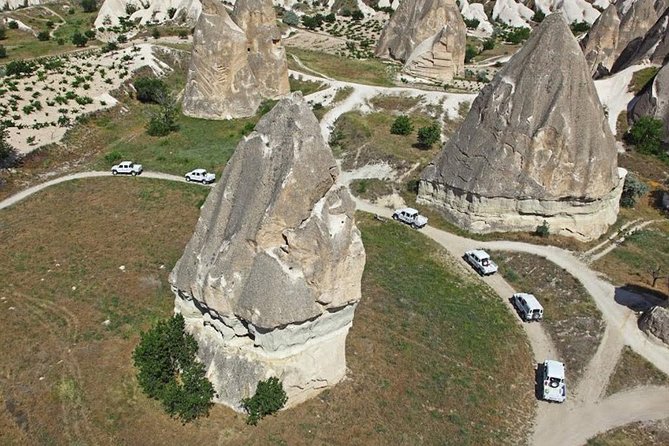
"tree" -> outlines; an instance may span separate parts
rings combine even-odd
[[[364,19],[364,14],[361,10],[357,9],[356,9],[351,12],[351,16],[352,20],[359,21],[363,19]]]
[[[156,39],[160,38],[161,34],[157,27],[152,30],[152,36],[155,40]]]
[[[413,126],[409,117],[405,115],[401,115],[396,118],[392,125],[390,130],[391,134],[400,135],[410,135],[413,131]]]
[[[624,207],[631,208],[635,206],[639,198],[645,194],[648,190],[648,186],[637,178],[634,174],[628,172],[623,186],[623,190],[620,201],[620,205]]]
[[[281,382],[276,377],[272,377],[264,381],[259,381],[257,387],[256,392],[252,398],[246,398],[242,400],[242,405],[248,414],[247,423],[253,425],[257,425],[258,421],[265,416],[275,413],[283,407],[288,399]]]
[[[204,365],[196,360],[197,343],[193,336],[185,332],[185,324],[183,316],[179,314],[170,319],[158,322],[154,327],[141,335],[140,341],[133,353],[134,364],[138,371],[137,378],[140,386],[146,395],[161,402],[167,413],[185,423],[207,414],[212,404],[211,400],[214,394],[213,385],[206,379]]]
[[[147,103],[151,102],[160,104],[166,99],[169,93],[167,87],[164,82],[160,79],[152,77],[139,77],[132,83],[136,91],[136,98],[141,102]]]
[[[479,20],[475,18],[471,19],[465,19],[463,18],[465,24],[467,28],[471,29],[475,29],[479,26],[480,22]]]
[[[477,54],[478,56],[478,51],[475,47],[471,45],[467,45],[466,47],[465,56],[465,63],[469,63]]]
[[[422,147],[427,149],[431,148],[433,144],[437,143],[440,139],[441,135],[441,131],[438,125],[436,123],[429,126],[423,127],[418,130],[418,145]]]
[[[541,23],[545,18],[545,13],[539,10],[540,11],[536,11],[531,20],[537,23]]]
[[[549,236],[550,234],[550,227],[549,223],[545,220],[544,219],[543,223],[536,228],[536,235],[537,235],[544,238]]]
[[[634,123],[629,131],[629,138],[639,152],[646,154],[658,155],[662,155],[662,140],[664,136],[664,126],[662,121],[649,116],[643,116]]]
[[[492,38],[484,40],[483,45],[483,50],[490,50],[494,49],[495,45],[495,39]]]
[[[48,31],[40,31],[37,36],[37,39],[40,41],[46,41],[50,40],[50,35]]]
[[[648,269],[650,274],[651,274],[652,280],[652,285],[653,289],[655,287],[658,280],[665,277],[665,276],[662,275],[662,266],[657,264],[653,267]]]
[[[96,37],[96,33],[94,30],[90,29],[84,32],[85,38],[86,36],[88,40],[93,39]]]
[[[285,11],[282,18],[283,23],[284,23],[289,26],[295,26],[299,25],[300,21],[299,17],[295,12],[291,11]]]
[[[6,29],[2,26],[0,26],[0,40],[5,40],[7,37]]]
[[[173,7],[169,7],[171,8],[168,8],[168,17],[171,19],[173,19],[177,11],[177,9]]]
[[[81,0],[80,4],[84,12],[90,13],[96,11],[97,7],[96,0]]]
[[[6,48],[2,45],[0,45],[0,59],[8,57],[7,56]]]
[[[7,25],[8,28],[11,29],[15,29],[15,30],[19,28],[18,22],[14,21],[15,20],[10,20]]]
[[[10,166],[16,158],[17,154],[15,148],[9,143],[8,138],[7,130],[4,126],[0,126],[0,168]]]
[[[20,59],[9,62],[5,67],[5,74],[8,76],[12,75],[17,76],[24,76],[32,74],[35,70],[35,65],[33,62]]]
[[[86,37],[78,31],[75,31],[72,36],[71,39],[72,43],[78,47],[85,47],[88,41],[88,38]]]
[[[166,98],[161,104],[159,111],[153,114],[147,126],[147,133],[152,136],[165,136],[174,131],[178,130],[179,127],[177,123],[178,109],[176,102],[173,98]]]

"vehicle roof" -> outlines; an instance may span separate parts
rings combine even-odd
[[[563,363],[558,361],[552,360],[546,360],[545,362],[546,372],[548,376],[556,378],[564,379],[565,375],[565,368]]]
[[[479,249],[477,249],[475,250],[468,251],[471,253],[475,255],[480,259],[483,259],[490,258],[490,257],[486,251]]]
[[[132,164],[134,162],[132,161],[123,161],[118,164],[124,164],[128,163]]]
[[[403,208],[396,210],[399,212],[417,213],[419,212],[417,210],[413,208],[407,207],[408,208]]]
[[[197,168],[199,169],[195,169],[191,171],[193,173],[198,172],[202,173],[206,173],[206,170],[205,169]]]
[[[528,305],[531,309],[543,309],[542,305],[539,302],[534,295],[527,293],[515,293],[518,295],[524,298]]]

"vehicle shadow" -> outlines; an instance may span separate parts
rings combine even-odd
[[[661,306],[666,307],[668,303],[666,296],[656,290],[633,284],[627,284],[627,285],[615,288],[614,300],[619,304],[627,307],[636,312],[644,312],[655,306]]]
[[[537,400],[543,400],[543,377],[544,369],[543,363],[537,363],[535,369],[535,396]]]

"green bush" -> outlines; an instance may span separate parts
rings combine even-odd
[[[648,190],[648,186],[640,180],[632,173],[628,173],[626,177],[620,201],[620,205],[627,208],[631,208],[635,206],[638,201]]]
[[[96,36],[96,32],[93,30],[91,29],[84,31],[84,35],[90,40],[95,38]]]
[[[662,143],[664,136],[664,125],[662,121],[649,116],[643,116],[633,124],[629,131],[629,139],[639,152],[647,154],[663,156]]]
[[[6,128],[4,126],[0,126],[0,168],[7,167],[11,166],[14,160],[16,159],[17,153],[15,149],[9,142]]]
[[[436,123],[429,126],[423,127],[418,130],[418,145],[424,148],[429,149],[436,143],[440,140],[441,135],[441,131],[439,126]]]
[[[518,44],[523,42],[528,39],[531,31],[530,28],[521,27],[513,28],[513,29],[506,33],[505,38],[506,41],[513,44]]]
[[[8,57],[7,56],[6,48],[2,45],[0,45],[0,59]]]
[[[115,150],[105,154],[104,158],[107,163],[112,164],[122,160],[125,156],[120,152]]]
[[[471,29],[475,29],[479,26],[480,22],[478,19],[465,19],[463,18],[465,24],[467,28]]]
[[[18,29],[19,27],[19,26],[18,22],[12,20],[8,22],[7,27],[10,29]]]
[[[351,12],[351,18],[356,21],[360,21],[360,20],[364,19],[364,13],[362,13],[362,11],[358,9],[356,9]]]
[[[160,79],[151,77],[139,77],[132,83],[136,91],[136,98],[140,101],[146,103],[151,102],[161,104],[169,94],[168,89],[164,82]]]
[[[156,28],[155,27],[152,31],[152,34],[151,34],[154,39],[156,39],[160,38],[161,34],[159,30]]]
[[[541,11],[536,11],[531,20],[537,23],[541,23],[545,18],[545,13],[544,13]]]
[[[408,135],[412,133],[414,128],[409,117],[405,115],[401,115],[396,118],[392,125],[390,130],[391,134],[400,135]]]
[[[252,398],[246,398],[242,401],[242,405],[248,414],[247,423],[253,425],[257,425],[258,421],[267,415],[273,414],[285,406],[288,399],[281,382],[277,377],[272,377],[265,381],[259,381],[257,387],[256,392]]]
[[[123,34],[122,34],[117,37],[117,42],[120,43],[126,43],[127,41],[127,36]]]
[[[571,30],[574,35],[577,35],[586,32],[590,29],[590,25],[586,22],[585,21],[579,22],[574,21],[570,26]]]
[[[473,58],[479,54],[477,48],[471,45],[467,45],[466,47],[465,58],[465,63],[470,63]]]
[[[214,394],[213,386],[206,377],[204,366],[196,360],[197,344],[193,336],[184,331],[184,319],[182,315],[176,315],[170,319],[158,322],[153,328],[142,334],[140,341],[133,353],[133,361],[138,371],[137,378],[140,386],[146,395],[161,402],[166,412],[171,416],[179,419],[185,424],[203,415],[207,415],[212,404],[211,400]]]
[[[88,40],[89,39],[78,31],[76,31],[72,34],[71,41],[72,43],[78,47],[83,47],[87,44]]]
[[[83,11],[88,13],[96,11],[97,7],[96,0],[81,0],[80,4],[83,10]]]
[[[37,36],[37,39],[40,41],[46,41],[50,40],[50,35],[48,31],[40,31]]]
[[[152,115],[147,127],[147,133],[152,136],[165,136],[172,132],[177,131],[179,127],[177,123],[178,108],[175,101],[168,99],[161,104],[160,110]]]
[[[286,25],[293,26],[298,26],[300,22],[299,16],[294,12],[292,11],[286,11],[283,15],[282,20]]]
[[[483,43],[483,50],[490,50],[494,49],[495,45],[495,39],[491,38],[490,39],[486,39]]]
[[[7,38],[6,29],[4,27],[0,26],[0,40],[5,40]]]
[[[32,74],[35,70],[35,64],[32,62],[19,59],[8,63],[5,68],[5,74],[8,76],[12,75],[21,76],[28,75]]]
[[[167,12],[168,14],[169,19],[173,19],[177,11],[177,9],[173,7],[169,7]]]
[[[536,235],[537,235],[544,238],[549,236],[550,234],[550,227],[549,223],[545,220],[544,219],[543,223],[536,228]]]

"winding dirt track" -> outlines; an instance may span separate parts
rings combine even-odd
[[[616,291],[614,286],[603,280],[582,261],[569,252],[559,248],[507,241],[482,242],[468,239],[428,226],[421,231],[445,248],[465,266],[469,269],[462,257],[465,251],[474,247],[530,253],[544,257],[564,269],[578,279],[591,295],[603,314],[607,327],[600,346],[587,367],[584,376],[575,390],[571,390],[567,401],[562,405],[539,402],[533,434],[529,442],[534,445],[557,446],[580,445],[596,434],[633,422],[657,420],[669,417],[669,387],[642,387],[603,398],[604,391],[623,347],[627,345],[665,373],[669,375],[669,348],[646,338],[637,327],[635,313],[615,301]],[[109,172],[94,172],[77,173],[57,178],[29,188],[0,202],[0,209],[6,208],[46,188],[60,183],[81,179],[112,176]],[[535,361],[539,363],[548,358],[556,357],[556,350],[550,338],[539,324],[523,324],[533,350]],[[508,299],[515,291],[500,275],[482,278],[511,308]],[[391,210],[356,199],[356,203],[359,210],[390,218]],[[141,177],[172,181],[185,182],[184,177],[156,172],[144,172]]]

